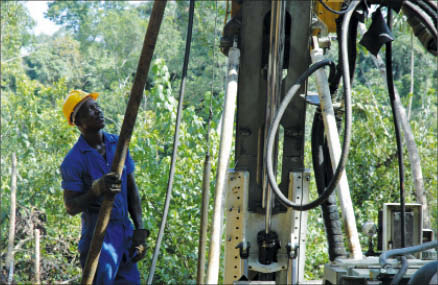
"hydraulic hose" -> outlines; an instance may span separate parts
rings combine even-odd
[[[437,19],[438,15],[435,7],[435,9],[434,9],[425,2],[427,1],[415,1],[417,2],[413,2],[417,5],[431,18],[433,22],[435,27],[437,26]]]
[[[324,1],[325,0],[319,0],[319,1],[324,8],[332,13],[339,15],[343,15],[347,13],[353,9],[353,6],[351,5],[345,9],[339,10],[335,10],[328,6]]]
[[[438,240],[434,240],[434,241],[429,242],[414,246],[405,248],[399,248],[383,252],[379,257],[379,262],[382,267],[387,267],[389,263],[387,259],[391,258],[392,256],[403,255],[411,254],[424,251],[430,249],[434,248],[438,248]]]
[[[431,8],[435,11],[438,10],[438,5],[435,1],[434,3],[434,0],[425,0],[425,3]]]
[[[398,115],[396,111],[395,100],[395,91],[393,78],[392,59],[392,43],[388,42],[386,45],[386,76],[391,106],[393,117],[395,132],[397,148],[398,163],[399,173],[399,191],[400,195],[401,217],[401,247],[405,247],[405,222],[404,218],[405,210],[404,185],[404,176],[403,153],[402,144],[401,140],[400,131],[400,126],[398,120]],[[388,6],[387,23],[389,28],[391,29],[392,23],[392,11]]]
[[[401,280],[406,272],[408,268],[408,264],[407,259],[405,256],[401,256],[401,267],[397,274],[396,274],[391,282],[391,285],[398,285]]]
[[[311,133],[311,137],[312,159],[316,185],[318,193],[322,193],[324,189],[328,184],[333,175],[333,171],[331,163],[329,151],[324,134],[324,126],[322,117],[318,109],[314,116]],[[338,256],[346,256],[346,253],[341,225],[335,193],[332,193],[328,199],[321,205],[324,223],[326,231],[329,257],[330,261],[334,261]]]
[[[152,284],[153,279],[156,265],[160,249],[162,239],[164,235],[164,231],[169,210],[170,203],[173,185],[177,153],[179,142],[179,132],[183,106],[184,95],[187,72],[190,54],[191,42],[192,37],[193,23],[195,0],[190,0],[189,16],[187,34],[185,51],[181,82],[179,93],[179,100],[178,105],[176,122],[174,136],[173,141],[174,141],[172,154],[171,165],[169,173],[168,185],[167,190],[165,203],[159,232],[156,243],[151,266],[149,272],[147,284]]]
[[[304,205],[296,204],[285,197],[279,188],[274,175],[273,166],[273,146],[280,121],[288,105],[292,100],[301,86],[308,77],[317,70],[322,67],[331,64],[329,60],[324,60],[314,64],[304,73],[300,76],[294,85],[289,89],[278,110],[273,123],[270,129],[268,137],[267,152],[266,160],[269,182],[274,192],[282,203],[286,206],[300,211],[312,209],[321,205],[330,195],[335,189],[345,168],[348,157],[349,148],[351,136],[351,122],[352,118],[351,101],[351,95],[350,76],[347,49],[347,38],[350,20],[354,11],[360,3],[360,1],[355,1],[350,4],[349,12],[345,14],[342,25],[342,53],[343,69],[344,93],[345,117],[344,136],[341,157],[335,172],[330,182],[319,197],[315,200]]]
[[[425,15],[423,13],[422,9],[415,5],[411,2],[410,1],[406,1],[402,3],[404,7],[405,7],[418,17],[423,23],[434,37],[436,39],[438,38],[438,34],[437,29],[431,19]]]

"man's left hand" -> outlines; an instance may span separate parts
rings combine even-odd
[[[146,239],[149,235],[149,231],[145,229],[136,229],[133,234],[131,247],[129,251],[129,254],[132,259],[133,262],[137,262],[143,258],[145,257],[147,247],[146,240]]]

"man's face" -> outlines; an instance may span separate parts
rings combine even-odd
[[[97,131],[105,127],[104,119],[104,115],[102,110],[95,100],[89,98],[80,108],[77,114],[76,124],[81,128],[87,131]]]

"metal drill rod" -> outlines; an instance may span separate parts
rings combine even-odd
[[[268,131],[274,119],[280,99],[280,95],[282,74],[283,55],[284,45],[284,27],[285,5],[285,1],[272,1],[271,8],[270,41],[268,68],[268,83],[267,98],[265,122],[264,147],[264,158],[266,158],[266,150],[268,135]],[[266,165],[267,164],[263,163],[263,205],[266,209],[265,220],[265,230],[266,234],[270,232],[272,210],[273,204],[271,185],[268,185]],[[276,157],[277,150],[273,154]]]
[[[159,1],[154,2],[141,54],[139,61],[135,78],[131,91],[120,134],[115,154],[112,165],[111,170],[117,173],[121,176],[130,140],[136,120],[138,109],[142,99],[148,73],[164,12],[167,1]],[[106,231],[109,221],[114,199],[114,195],[106,195],[100,207],[98,218],[91,242],[86,261],[82,277],[82,284],[92,284],[98,264],[101,249]]]
[[[320,104],[324,127],[329,149],[332,168],[336,169],[339,163],[341,152],[341,145],[337,128],[335,114],[332,104],[330,90],[326,73],[323,69],[320,69],[315,72],[317,90],[320,100]],[[362,258],[362,252],[358,234],[351,195],[345,170],[344,170],[341,175],[340,181],[336,189],[341,206],[345,229],[350,249],[354,258],[358,259]],[[325,59],[323,51],[318,45],[318,41],[315,36],[313,39],[314,48],[311,53],[312,62],[315,63]]]
[[[222,122],[219,155],[217,169],[214,208],[211,238],[207,274],[207,284],[218,284],[218,278],[220,259],[220,254],[222,230],[223,203],[225,192],[225,185],[231,150],[233,135],[233,128],[235,113],[237,93],[237,86],[240,54],[240,50],[236,47],[232,47],[229,51],[228,58],[228,67],[226,89],[224,101],[223,124]]]

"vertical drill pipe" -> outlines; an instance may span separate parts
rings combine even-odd
[[[392,43],[390,42],[386,44],[386,72],[388,89],[392,111],[396,138],[397,148],[398,163],[399,173],[399,190],[400,196],[401,218],[401,248],[405,247],[405,221],[404,217],[405,211],[404,184],[404,177],[403,154],[403,148],[401,140],[400,131],[400,126],[398,120],[398,115],[396,111],[395,100],[395,94],[393,78],[392,61]],[[392,26],[392,11],[388,6],[387,23],[390,30]]]
[[[121,175],[123,168],[130,139],[132,134],[142,97],[148,74],[149,69],[162,20],[167,1],[160,1],[154,2],[141,54],[139,61],[133,86],[131,90],[130,97],[127,106],[115,154],[112,165],[111,170]],[[89,249],[82,277],[82,284],[92,284],[97,267],[101,249],[113,204],[114,196],[106,195],[100,207],[98,218]]]
[[[185,86],[186,79],[189,60],[192,36],[193,22],[195,0],[190,0],[189,15],[187,34],[183,67],[182,72],[182,76],[179,93],[179,97],[177,115],[174,134],[171,164],[169,173],[168,184],[165,201],[160,228],[156,243],[152,261],[147,282],[147,284],[152,284],[157,261],[163,236],[168,214],[172,191],[175,169],[179,139],[179,131],[182,114]]]
[[[327,138],[330,154],[332,168],[336,169],[340,159],[341,152],[341,148],[334,110],[332,104],[330,90],[327,77],[323,69],[320,69],[315,72],[316,76],[316,84],[321,104],[321,111],[323,119],[325,134]],[[361,246],[359,240],[351,197],[347,177],[344,169],[342,173],[339,183],[336,189],[342,210],[346,234],[348,239],[349,247],[352,253],[354,259],[358,259],[362,258]],[[315,47],[311,53],[313,64],[324,59],[323,50],[317,46],[317,39],[315,38],[314,43]]]
[[[206,142],[207,146],[204,165],[202,193],[201,219],[198,255],[197,278],[197,284],[203,284],[205,276],[205,263],[207,238],[208,222],[209,199],[210,187],[211,160],[210,153],[210,135],[211,125],[213,114],[212,107],[212,103],[214,91],[215,71],[215,67],[216,63],[215,61],[216,41],[217,21],[218,11],[217,0],[215,2],[215,23],[214,28],[213,51],[213,63],[214,65],[212,75],[211,93],[210,102],[209,114],[207,126],[206,137]]]
[[[221,135],[219,155],[217,170],[213,219],[209,256],[207,272],[207,284],[218,284],[218,279],[220,254],[222,227],[223,205],[225,190],[225,184],[231,151],[233,132],[233,126],[235,113],[237,93],[237,85],[240,50],[235,47],[231,47],[228,56],[228,66],[226,90],[224,105],[223,120],[221,130]]]
[[[208,211],[210,184],[210,178],[211,166],[210,155],[207,153],[204,164],[204,168],[202,190],[202,198],[201,217],[201,221],[199,243],[198,253],[197,276],[197,284],[204,284],[205,260],[205,252],[207,236],[208,218]]]
[[[268,67],[268,83],[267,98],[265,122],[264,147],[264,157],[266,157],[266,148],[269,128],[273,122],[279,102],[279,96],[281,87],[284,42],[284,29],[285,1],[272,1],[271,8],[270,37],[270,43]],[[273,202],[272,195],[272,191],[271,187],[268,183],[266,171],[266,164],[263,162],[263,203],[266,210],[265,219],[265,232],[269,234],[271,219]],[[273,155],[276,156],[276,150]],[[273,169],[277,169],[275,165]]]

